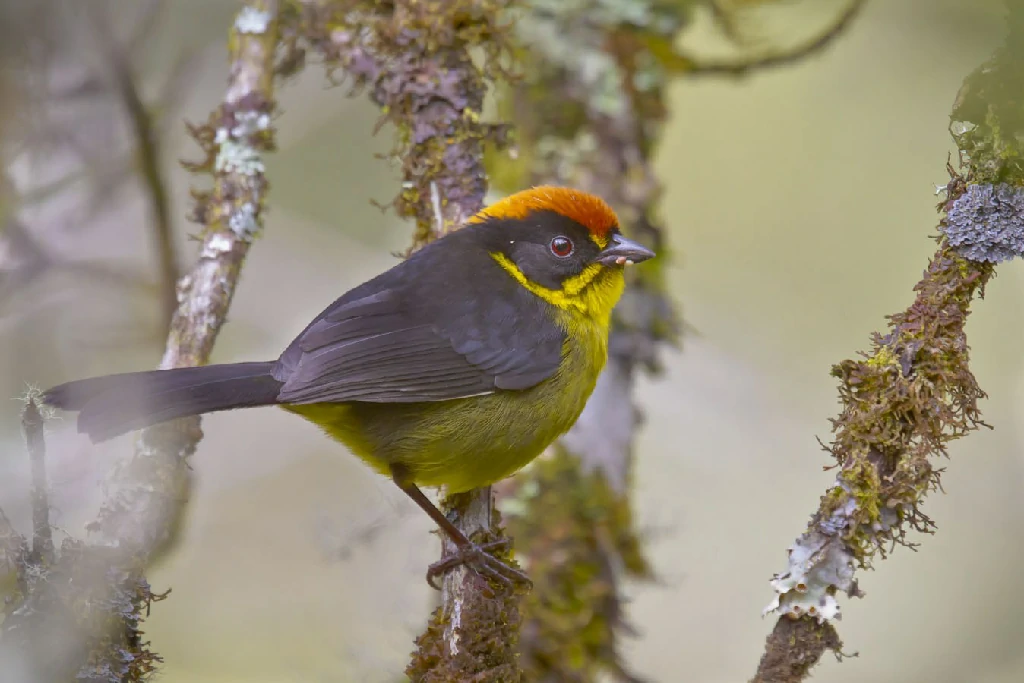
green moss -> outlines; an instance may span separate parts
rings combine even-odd
[[[1024,81],[1024,9],[1010,2],[1007,12],[1008,39],[992,58],[977,69],[966,79],[957,97],[951,116],[951,130],[960,149],[966,156],[971,170],[968,181],[982,183],[1024,185],[1024,93],[1019,85]]]
[[[390,156],[402,164],[403,188],[392,204],[398,214],[416,221],[412,250],[458,226],[480,207],[487,183],[482,162],[483,149],[489,145],[501,147],[507,143],[508,128],[481,120],[484,94],[489,83],[505,76],[508,27],[502,23],[509,0],[421,0],[397,5],[383,1],[363,0],[355,2],[290,3],[297,8],[295,23],[286,33],[298,35],[324,60],[328,68],[340,69],[347,75],[355,91],[366,91],[381,108],[383,121],[392,124],[396,132]],[[483,57],[477,64],[469,55],[478,51]],[[435,196],[441,199],[443,211],[436,212]]]
[[[981,292],[994,271],[990,265],[966,261],[942,244],[918,286],[915,303],[905,311],[890,317],[889,334],[875,336],[871,351],[861,360],[847,360],[833,367],[833,374],[841,380],[839,392],[843,410],[833,421],[835,438],[829,449],[842,469],[836,487],[829,491],[812,526],[821,526],[834,514],[841,514],[848,522],[844,539],[855,558],[863,564],[894,543],[906,543],[907,528],[930,532],[934,524],[919,508],[925,494],[939,485],[939,473],[929,459],[946,454],[947,443],[983,425],[977,403],[984,395],[970,370],[964,327],[972,299]]]
[[[111,568],[117,559],[117,550],[68,540],[61,547],[57,560],[48,566],[23,567],[25,588],[16,599],[6,601],[0,641],[0,657],[4,662],[24,661],[35,680],[75,680],[96,683],[137,683],[147,679],[162,661],[144,638],[142,625],[152,603],[164,599],[168,593],[155,594],[139,571],[122,572]]]
[[[538,461],[517,481],[517,496],[506,501],[505,507],[511,533],[530,554],[529,572],[536,588],[525,598],[524,609],[530,622],[522,637],[523,666],[525,681],[591,681],[604,671],[624,671],[618,647],[618,633],[623,627],[623,609],[617,583],[621,580],[620,565],[626,577],[651,578],[651,570],[634,527],[629,499],[611,489],[599,471],[585,472],[579,459],[559,447],[552,456]]]
[[[450,681],[475,680],[499,683],[518,683],[525,680],[519,666],[517,651],[519,642],[520,622],[519,604],[525,589],[520,588],[510,591],[494,582],[475,574],[471,579],[488,584],[467,594],[460,607],[459,652],[451,653],[445,640],[445,631],[451,617],[441,605],[431,615],[426,629],[415,641],[416,648],[405,673],[413,683],[446,683]],[[486,538],[480,537],[473,540],[483,543],[505,537],[500,515],[495,511],[493,515],[492,534]],[[512,567],[517,567],[512,550],[508,548],[494,552],[494,556]]]

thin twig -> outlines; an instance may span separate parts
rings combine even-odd
[[[168,332],[172,317],[178,305],[176,287],[179,271],[167,185],[162,168],[159,137],[154,125],[154,118],[142,100],[129,60],[129,52],[110,31],[110,18],[102,5],[97,5],[94,11],[89,12],[93,27],[113,77],[115,88],[129,117],[136,144],[135,154],[153,215],[152,228],[160,282],[160,297],[164,323],[163,334]],[[154,19],[161,4],[158,0],[150,0],[146,16],[150,22]]]
[[[802,61],[824,50],[850,26],[866,4],[868,0],[851,0],[850,4],[833,24],[814,39],[804,44],[788,50],[756,57],[747,60],[731,61],[703,61],[698,58],[677,52],[677,61],[675,68],[689,76],[702,76],[711,75],[740,77],[754,71],[789,65]]]
[[[38,406],[33,398],[29,398],[22,414],[22,424],[31,465],[32,479],[31,494],[32,506],[33,535],[31,561],[36,564],[48,565],[53,562],[54,556],[53,536],[49,518],[49,507],[48,484],[46,469],[46,449],[44,435],[44,420]]]

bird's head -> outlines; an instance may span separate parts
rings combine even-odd
[[[491,256],[522,285],[548,302],[561,308],[591,315],[607,320],[624,287],[624,267],[652,258],[655,252],[621,235],[617,215],[606,202],[595,195],[563,187],[539,186],[511,195],[482,210],[469,221],[486,234]]]

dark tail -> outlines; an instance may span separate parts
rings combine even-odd
[[[69,382],[50,389],[43,394],[43,402],[65,410],[78,411],[78,432],[88,434],[94,444],[131,431],[177,418],[231,409],[275,404],[282,384],[273,378],[272,371],[275,363],[271,361],[215,365],[109,375]]]

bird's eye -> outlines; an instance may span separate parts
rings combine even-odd
[[[574,250],[573,242],[568,238],[564,236],[557,236],[550,241],[550,249],[553,254],[560,258],[565,258],[571,255]]]

